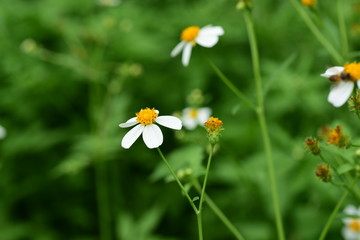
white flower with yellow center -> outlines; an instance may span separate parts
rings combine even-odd
[[[200,108],[193,108],[187,107],[189,108],[185,108],[182,113],[182,120],[184,127],[190,130],[192,130],[196,128],[199,125],[203,126],[203,125],[209,118],[212,112],[210,108],[206,107]]]
[[[4,127],[0,125],[0,139],[4,139],[6,137],[6,133],[7,133],[5,128]]]
[[[344,209],[344,213],[350,216],[342,219],[342,220],[345,225],[343,229],[342,228],[342,233],[345,240],[360,240],[360,208],[357,208],[351,204]]]
[[[338,66],[332,67],[327,69],[325,73],[321,74],[321,76],[326,77],[330,79],[330,81],[335,82],[335,83],[331,88],[330,92],[328,96],[328,100],[333,106],[338,107],[342,106],[348,100],[351,95],[354,88],[356,82],[358,87],[360,88],[360,63],[353,63],[347,64],[343,66]]]
[[[183,50],[182,57],[182,62],[184,66],[188,66],[190,60],[192,48],[197,44],[201,46],[209,48],[214,46],[218,41],[220,36],[224,34],[223,27],[217,26],[208,25],[200,29],[201,28],[197,26],[191,26],[182,31],[181,36],[181,42],[173,49],[171,53],[171,57],[175,57]]]
[[[123,137],[121,145],[126,149],[130,148],[132,144],[136,141],[141,134],[145,143],[148,148],[156,148],[160,146],[163,142],[163,135],[159,127],[154,123],[157,123],[161,125],[172,129],[179,130],[182,128],[182,124],[181,120],[176,117],[172,116],[158,116],[159,111],[153,108],[146,108],[137,113],[136,112],[136,117],[130,118],[127,122],[119,124],[120,128],[125,128],[135,126]]]

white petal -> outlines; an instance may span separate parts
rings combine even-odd
[[[156,118],[156,122],[161,125],[172,129],[179,130],[182,128],[182,123],[180,119],[176,117],[172,116],[160,116]]]
[[[220,36],[224,34],[224,31],[222,27],[218,26],[217,26],[208,25],[204,27],[200,30],[199,34],[209,35],[213,35]]]
[[[212,47],[218,42],[219,38],[219,36],[224,34],[222,27],[218,27],[206,26],[200,30],[198,37],[196,38],[196,42],[200,45],[204,47]]]
[[[190,60],[192,48],[192,43],[187,43],[184,45],[184,49],[182,55],[182,62],[184,66],[188,66]]]
[[[360,80],[358,80],[357,83],[358,88],[360,88]],[[360,212],[360,207],[359,210]]]
[[[176,45],[176,46],[172,51],[170,55],[172,56],[170,57],[174,57],[178,55],[184,47],[186,43],[185,41],[181,41],[180,43]]]
[[[352,230],[347,227],[344,227],[342,230],[342,234],[345,240],[353,240],[357,239],[356,236],[356,235]]]
[[[203,107],[198,110],[198,122],[201,124],[203,124],[209,119],[212,112],[212,110],[211,109],[207,107]]]
[[[326,77],[328,78],[332,76],[341,74],[343,72],[344,68],[345,67],[338,66],[334,66],[336,67],[331,67],[327,69],[325,73],[321,74],[320,76]]]
[[[196,119],[186,116],[185,115],[182,119],[182,123],[186,129],[192,130],[196,128],[197,124]]]
[[[133,126],[139,123],[140,122],[136,121],[137,117],[132,117],[134,118],[129,119],[127,122],[119,124],[119,128],[120,127],[124,128]]]
[[[209,48],[213,47],[217,42],[218,42],[219,38],[218,36],[200,36],[200,34],[196,40],[197,43],[201,46]]]
[[[349,205],[344,209],[344,213],[348,215],[357,215],[358,213],[357,208],[353,205]]]
[[[153,124],[152,124],[145,126],[143,133],[143,139],[147,147],[151,149],[152,148],[156,148],[160,146],[163,142],[163,137],[162,133],[160,129],[157,125]]]
[[[333,106],[338,107],[342,106],[349,98],[350,97],[354,87],[354,82],[350,81],[339,81],[337,84],[333,85],[328,96],[328,100]]]
[[[133,128],[123,137],[122,142],[121,144],[123,148],[127,149],[130,148],[133,143],[134,143],[144,130],[144,125],[139,124]]]

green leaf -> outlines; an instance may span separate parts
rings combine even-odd
[[[338,173],[341,174],[343,174],[354,169],[354,166],[350,164],[347,163],[342,165],[338,168]]]

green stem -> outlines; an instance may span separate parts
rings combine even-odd
[[[211,145],[210,151],[207,163],[207,167],[206,170],[203,184],[201,192],[199,207],[197,215],[198,222],[199,236],[199,240],[201,240],[203,239],[202,232],[202,208],[204,200],[204,195],[207,182],[209,170],[210,170],[211,161],[213,153],[213,145]]]
[[[199,240],[203,240],[203,236],[202,223],[202,216],[201,212],[198,212],[197,215],[198,230],[199,236]]]
[[[248,99],[246,95],[245,95],[228,79],[222,72],[211,60],[207,58],[207,60],[210,65],[213,69],[214,71],[217,75],[223,82],[237,97],[244,102],[247,106],[256,111],[256,106]]]
[[[328,231],[329,231],[331,225],[336,215],[346,199],[350,191],[346,190],[335,207],[330,216],[326,224],[323,229],[319,238],[319,240],[324,240]],[[350,188],[352,188],[356,182],[357,178],[355,178],[352,183]]]
[[[340,64],[344,63],[344,59],[332,45],[323,35],[313,21],[306,12],[303,6],[301,6],[299,2],[296,0],[291,0],[294,6],[300,15],[307,26],[315,36],[318,40],[329,53],[338,64]]]
[[[340,38],[342,49],[342,54],[345,59],[347,59],[349,54],[349,49],[347,35],[347,30],[344,16],[343,11],[343,0],[338,0],[337,2],[338,20],[340,36]]]
[[[264,110],[264,100],[262,87],[262,83],[260,71],[260,66],[258,50],[255,32],[252,18],[251,13],[248,9],[244,13],[244,17],[246,24],[251,51],[253,67],[254,76],[256,85],[256,89],[258,104],[257,114],[261,131],[266,157],[271,191],[276,224],[278,236],[278,240],[284,240],[285,236],[283,227],[282,222],[279,203],[277,192],[277,188],[275,174],[274,165],[272,157],[272,153],[271,144],[267,128],[266,120]]]
[[[236,238],[238,240],[244,240],[244,238],[236,228],[221,210],[205,192],[204,194],[204,198],[206,202],[206,203],[209,207],[218,217],[229,230]],[[194,181],[193,184],[196,189],[200,194],[201,191],[200,184],[196,181]]]
[[[191,206],[195,212],[197,215],[199,211],[197,208],[189,195],[177,176],[172,168],[169,163],[164,156],[161,151],[160,148],[157,148],[158,151],[162,159],[166,165],[172,175],[181,189],[183,193],[188,200]]]
[[[206,171],[203,184],[200,198],[199,209],[200,214],[201,214],[203,202],[204,202],[204,195],[207,182],[209,170],[210,169],[211,161],[213,153],[213,149],[214,147],[215,146],[211,145],[210,151],[208,159]]]

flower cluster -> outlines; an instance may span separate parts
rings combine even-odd
[[[328,130],[328,139],[327,144],[332,144],[337,146],[340,148],[348,148],[350,145],[350,140],[349,136],[345,135],[342,130],[342,126],[338,126],[334,129],[330,128]]]

